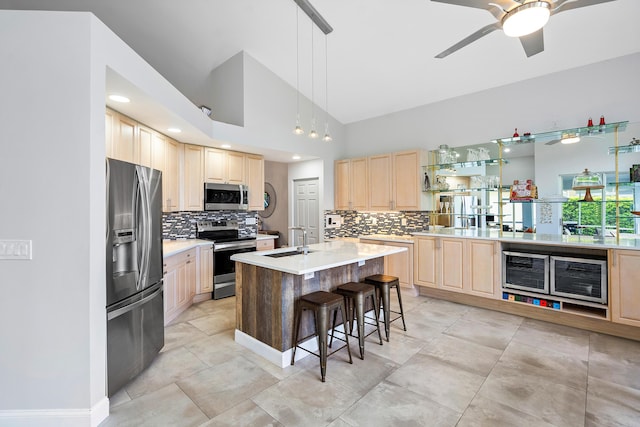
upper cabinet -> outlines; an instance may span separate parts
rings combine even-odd
[[[205,150],[205,182],[216,183],[245,184],[245,154],[243,153],[229,151],[206,147]]]
[[[201,146],[186,144],[184,146],[184,162],[183,187],[184,209],[191,211],[199,211],[203,210],[203,194],[204,172],[204,148]]]
[[[368,189],[367,158],[355,158],[355,159],[336,160],[334,164],[335,184],[334,201],[336,210],[366,210],[369,204],[368,199],[369,194]]]
[[[137,163],[138,152],[137,145],[137,133],[136,122],[125,116],[114,112],[106,117],[107,123],[111,120],[111,141],[107,141],[107,154],[116,159],[133,163]]]
[[[264,210],[264,159],[262,155],[246,154],[245,159],[245,182],[249,190],[249,210],[254,211],[259,211]]]
[[[335,209],[342,210],[370,210],[374,211],[405,210],[421,210],[426,208],[422,195],[421,186],[421,163],[425,154],[419,150],[412,150],[403,152],[375,155],[365,158],[339,160],[335,162]]]

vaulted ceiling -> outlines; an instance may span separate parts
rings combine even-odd
[[[312,0],[313,5],[335,30],[326,36],[313,26],[314,97],[319,106],[325,106],[325,66],[328,70],[329,113],[345,124],[543,75],[633,53],[640,51],[640,32],[637,19],[640,14],[640,0],[618,0],[554,15],[544,29],[545,51],[527,59],[519,41],[496,31],[443,59],[434,59],[435,55],[484,26],[495,21],[491,14],[483,10],[422,0]],[[215,105],[215,101],[202,98],[202,85],[212,70],[240,51],[245,51],[292,86],[296,88],[296,3],[289,0],[0,0],[1,9],[25,9],[91,11],[195,104]],[[305,96],[312,98],[311,75],[311,21],[300,11],[299,18],[299,89]],[[594,86],[606,85],[606,81],[593,81]]]

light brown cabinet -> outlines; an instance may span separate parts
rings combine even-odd
[[[421,174],[421,167],[420,162],[424,160],[425,154],[419,150],[408,151],[376,155],[365,158],[348,159],[336,161],[334,165],[334,207],[338,210],[371,210],[375,211],[404,210],[420,210],[427,205],[423,201],[420,178]]]
[[[477,239],[436,237],[428,236],[415,236],[414,275],[416,285],[438,288],[445,290],[470,294],[496,299],[500,298],[500,267],[499,242]]]
[[[196,248],[165,258],[163,266],[164,280],[164,299],[165,325],[171,321],[192,304],[196,288]]]
[[[204,147],[186,144],[184,146],[184,163],[183,186],[184,210],[193,211],[203,211],[204,163],[203,157],[204,153]]]
[[[368,187],[368,163],[367,158],[356,158],[352,159],[339,160],[334,162],[334,177],[335,183],[334,200],[335,210],[364,210],[368,209],[369,203],[368,198],[369,194]]]
[[[640,251],[626,250],[612,250],[610,253],[610,260],[609,264],[611,284],[611,296],[610,300],[611,308],[611,319],[613,322],[640,327],[640,267]]]
[[[260,211],[264,210],[264,159],[262,155],[246,154],[245,157],[245,182],[249,190],[249,198],[248,209],[251,211]]]
[[[113,112],[111,114],[112,127],[111,134],[111,157],[120,160],[133,163],[137,163],[138,159],[137,140],[137,131],[136,122],[121,114]],[[107,140],[107,145],[110,143]]]
[[[399,247],[403,247],[407,249],[406,251],[390,255],[384,257],[384,274],[398,277],[400,285],[405,288],[414,289],[413,283],[414,279],[413,265],[414,259],[414,252],[413,243],[396,242],[385,240],[375,240],[362,238],[360,242],[365,243]]]
[[[205,182],[216,183],[245,184],[245,154],[243,153],[229,151],[206,147],[204,156]]]
[[[178,211],[180,202],[179,186],[180,156],[180,150],[182,144],[169,138],[168,137],[165,141],[163,179],[163,212],[169,212]]]
[[[439,282],[438,278],[439,274],[439,248],[440,242],[439,238],[428,236],[414,236],[414,281],[417,285],[437,288]]]
[[[258,239],[257,242],[256,246],[258,251],[266,250],[270,250],[275,248],[275,239]]]
[[[213,289],[214,272],[213,269],[213,245],[208,245],[204,246],[199,246],[199,252],[198,257],[200,269],[199,277],[198,277],[196,289],[196,294],[212,293]]]

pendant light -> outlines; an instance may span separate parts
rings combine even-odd
[[[316,130],[315,110],[314,97],[314,26],[312,22],[311,27],[311,95],[311,128],[308,136],[313,139],[317,138],[318,134]]]
[[[296,125],[293,132],[297,135],[301,135],[304,134],[304,131],[300,124],[300,108],[299,110],[300,102],[299,79],[299,22],[298,13],[299,9],[300,8],[296,7],[296,86],[297,104]]]
[[[325,116],[326,114],[325,123],[325,133],[322,139],[326,142],[331,142],[332,138],[329,132],[329,125],[328,102],[328,47],[327,36],[325,33]]]

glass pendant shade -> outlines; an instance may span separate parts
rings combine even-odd
[[[542,28],[548,22],[550,15],[550,6],[548,2],[544,1],[527,3],[517,7],[506,15],[502,23],[504,32],[507,36],[514,37],[521,37],[532,33]]]

